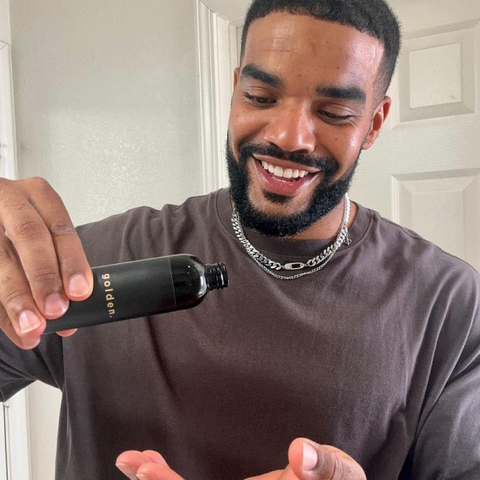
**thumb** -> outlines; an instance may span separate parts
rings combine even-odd
[[[291,443],[288,454],[289,458],[289,464],[296,477],[300,480],[366,480],[365,474],[362,468],[354,459],[344,452],[334,447],[326,445],[320,445],[310,440],[302,438],[298,438]]]

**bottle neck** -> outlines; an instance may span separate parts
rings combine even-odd
[[[217,263],[213,264],[205,264],[205,271],[208,289],[211,290],[218,289],[222,289],[228,286],[228,277],[226,268],[225,264],[221,263]]]

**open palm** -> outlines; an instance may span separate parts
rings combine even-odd
[[[253,477],[245,480],[367,480],[362,467],[343,451],[331,446],[320,445],[307,439],[298,438],[291,443],[288,453],[289,464],[282,470],[277,470]],[[157,451],[125,451],[117,459],[116,466],[131,480],[186,480],[169,467],[166,461]]]

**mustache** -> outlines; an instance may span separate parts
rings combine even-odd
[[[299,165],[322,170],[325,176],[333,176],[337,171],[339,166],[334,157],[286,152],[274,145],[264,145],[248,142],[244,142],[239,145],[240,160],[243,164],[251,156],[256,154],[274,157],[280,160],[290,161]]]

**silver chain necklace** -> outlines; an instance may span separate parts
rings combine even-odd
[[[348,236],[348,229],[347,227],[350,214],[350,200],[348,194],[345,194],[345,202],[344,213],[340,228],[334,243],[324,249],[322,253],[304,263],[302,262],[291,262],[284,264],[271,260],[262,254],[250,243],[246,237],[240,222],[239,216],[234,204],[232,208],[232,216],[231,220],[234,231],[237,237],[249,255],[255,263],[267,273],[278,279],[285,280],[293,280],[308,275],[312,274],[324,268],[328,263],[342,244],[350,245],[351,241]],[[285,276],[276,274],[271,270],[301,270],[308,267],[314,269],[291,276]]]

